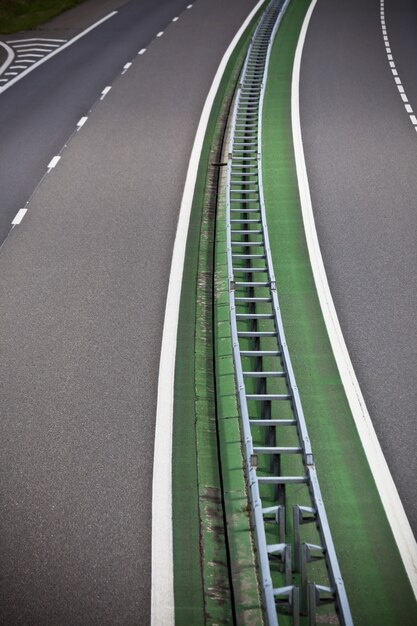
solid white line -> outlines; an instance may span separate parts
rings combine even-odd
[[[302,141],[299,104],[300,67],[303,48],[309,22],[317,0],[313,0],[306,14],[297,46],[293,68],[291,105],[292,115],[292,127],[296,166],[304,225],[312,269],[324,319],[341,378],[354,420],[385,511],[416,598],[417,598],[417,545],[398,493],[377,437],[349,356],[329,287],[316,231]]]
[[[6,51],[7,57],[3,64],[0,67],[0,75],[3,73],[12,62],[15,56],[15,54],[13,50],[5,43],[1,41],[0,42],[0,46],[2,46]]]
[[[19,54],[18,57],[19,60],[28,57],[33,57],[41,59],[42,58],[46,58],[45,55],[36,53],[26,53],[24,54]],[[33,69],[35,68],[30,68]]]
[[[146,48],[142,48],[138,53],[138,55],[142,55],[146,52]]]
[[[16,225],[20,224],[27,211],[27,209],[25,208],[23,208],[19,210],[12,222],[12,225]]]
[[[32,66],[28,68],[13,79],[9,81],[6,85],[0,88],[0,93],[1,93],[10,87],[29,73],[44,63],[70,46],[90,32],[112,17],[117,14],[117,11],[113,11],[106,16],[99,20],[83,31],[65,43],[60,47],[49,54],[43,57],[37,64]]]
[[[32,48],[36,46],[42,49],[48,50],[50,48],[56,48],[60,46],[60,44],[54,43],[55,44],[49,43],[44,43],[46,44],[38,43],[35,44],[33,43],[29,44],[16,44],[13,48],[19,51],[22,49],[28,48]]]
[[[24,39],[12,40],[8,40],[8,43],[16,43],[34,41],[40,41],[55,42],[59,42],[63,43],[67,40],[60,39],[40,38],[26,38]]]
[[[180,209],[172,258],[166,304],[159,370],[154,453],[152,499],[152,562],[151,585],[151,626],[174,626],[175,621],[174,604],[172,515],[172,430],[174,391],[175,359],[180,299],[187,236],[200,156],[212,106],[228,61],[242,35],[252,19],[265,0],[260,0],[243,23],[223,56],[206,99],[197,130],[190,158]]]
[[[57,164],[61,158],[61,156],[54,156],[50,162],[47,167],[48,167],[49,170],[53,169]]]

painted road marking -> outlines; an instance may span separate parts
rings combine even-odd
[[[49,171],[55,167],[61,158],[61,156],[54,156],[48,165],[48,167],[47,165]]]
[[[142,48],[138,53],[138,55],[142,55],[146,52],[146,48]]]
[[[108,93],[111,90],[111,86],[106,86],[101,93],[100,101],[101,100],[105,99],[104,98]]]
[[[161,37],[164,33],[164,31],[159,31],[161,32],[158,32],[156,36],[157,38]]]
[[[178,18],[177,16],[173,18],[172,21],[173,22],[175,22],[179,20],[179,16]]]
[[[309,22],[317,0],[313,0],[307,12],[301,31],[296,51],[293,69],[291,103],[293,140],[295,153],[296,167],[304,226],[312,269],[323,315],[342,382],[357,429],[384,508],[414,593],[417,598],[417,544],[377,437],[367,408],[348,352],[330,290],[322,257],[315,223],[302,141],[300,118],[299,93],[301,58]]]
[[[0,67],[0,75],[8,68],[13,61],[15,57],[15,54],[13,50],[9,45],[5,43],[0,41],[0,46],[4,48],[6,51],[7,56],[6,60]]]
[[[25,39],[9,40],[10,43],[17,43],[24,42],[22,43],[33,41],[40,41],[55,42],[64,43],[67,41],[63,39],[39,38],[23,38]]]
[[[391,48],[389,47],[388,38],[386,34],[387,31],[385,17],[385,0],[380,0],[380,18],[383,35],[384,42],[385,42],[387,58],[390,67],[398,90],[401,98],[405,106],[405,111],[409,114],[413,111],[411,107],[408,103],[408,99],[397,70],[396,70]],[[413,115],[409,115],[409,116],[410,120],[414,127],[416,127],[416,117]]]
[[[191,4],[190,4],[185,8],[187,9],[191,9],[193,5]]]
[[[175,362],[180,296],[184,265],[186,243],[199,162],[206,130],[216,94],[228,62],[243,33],[258,10],[266,0],[260,0],[250,13],[230,44],[221,61],[206,99],[197,130],[189,163],[180,209],[173,251],[166,303],[159,368],[154,451],[152,499],[152,540],[151,597],[151,626],[175,626],[173,575],[172,492],[172,431],[174,392]]]
[[[0,87],[0,93],[1,93],[10,87],[29,73],[65,49],[72,45],[87,34],[118,13],[117,11],[113,11],[87,28],[83,31],[68,41],[64,43],[47,54],[36,63],[28,67],[19,74],[10,80],[4,85]],[[21,43],[30,41],[31,40],[12,40],[8,43]],[[65,40],[49,40],[55,42],[61,42]]]
[[[25,208],[23,208],[19,210],[12,222],[12,226],[20,224],[27,211],[27,209]]]
[[[78,121],[77,126],[77,130],[78,130],[85,124],[88,119],[88,117],[86,116],[84,116]]]
[[[417,125],[417,119],[415,115],[413,113],[411,116],[410,114],[410,119],[413,125]]]

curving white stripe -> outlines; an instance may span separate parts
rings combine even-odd
[[[240,28],[223,56],[206,99],[197,130],[190,159],[183,193],[173,251],[166,304],[161,350],[158,385],[153,475],[152,518],[152,569],[151,592],[151,626],[174,626],[175,620],[173,562],[172,512],[172,432],[174,392],[175,359],[180,299],[187,237],[199,162],[205,135],[213,103],[228,62],[236,46],[250,22],[265,0],[259,0]]]
[[[303,148],[299,104],[299,89],[301,60],[304,43],[311,16],[318,0],[313,0],[306,15],[300,34],[295,56],[292,78],[292,90],[291,101],[293,138],[297,173],[302,212],[311,265],[323,315],[337,365],[355,423],[384,508],[414,593],[417,599],[417,545],[408,520],[376,434],[359,385],[345,342],[330,290],[322,257],[316,229]]]
[[[10,46],[9,46],[4,42],[0,41],[0,46],[1,46],[5,49],[7,54],[7,58],[5,62],[0,66],[0,75],[7,69],[12,62],[15,56],[14,52]]]

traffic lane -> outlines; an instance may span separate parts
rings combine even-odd
[[[414,110],[417,111],[417,86],[415,78],[416,71],[417,45],[416,29],[417,19],[417,4],[412,0],[401,0],[395,1],[389,0],[385,0],[385,20],[391,51],[400,77],[410,102]]]
[[[254,0],[199,0],[121,76],[65,151],[56,169],[47,176],[31,200],[27,215],[3,245],[0,255],[0,347],[3,356],[0,368],[4,402],[0,439],[4,448],[0,456],[4,501],[2,521],[0,622],[5,623],[80,624],[148,624],[150,619],[151,497],[154,427],[159,357],[166,294],[174,238],[188,162],[201,111],[220,59],[241,23],[255,4]]]
[[[162,0],[157,4],[152,0],[133,0],[119,9],[118,13],[74,44],[43,64],[0,95],[0,119],[1,129],[0,156],[0,244],[11,228],[11,223],[18,210],[24,206],[44,174],[51,158],[61,150],[75,129],[77,121],[88,112],[99,97],[103,88],[111,83],[126,63],[136,56],[138,51],[149,44],[159,31],[166,27],[173,17],[182,12],[187,5],[186,0]],[[55,37],[65,36],[65,22],[61,30],[55,29]]]
[[[406,115],[388,64],[380,30],[379,7],[372,2],[356,1],[349,3],[320,0],[315,8],[307,35],[301,70],[300,103],[303,140],[315,219],[327,274],[344,336],[376,431],[414,533],[417,529],[416,457],[417,427],[415,420],[417,348],[414,340],[417,330],[417,276],[415,270],[417,259],[416,237],[417,227],[415,162],[417,154],[416,134]]]

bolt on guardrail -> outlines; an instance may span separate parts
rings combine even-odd
[[[243,432],[246,466],[265,612],[269,626],[278,626],[278,615],[289,615],[295,626],[300,623],[300,616],[308,616],[309,624],[313,626],[324,607],[329,604],[331,622],[349,626],[353,622],[317,478],[311,445],[283,328],[271,255],[262,186],[261,120],[265,85],[272,43],[289,1],[272,0],[263,15],[253,36],[245,61],[237,90],[232,114],[226,185],[227,247],[230,314],[235,370]]]

